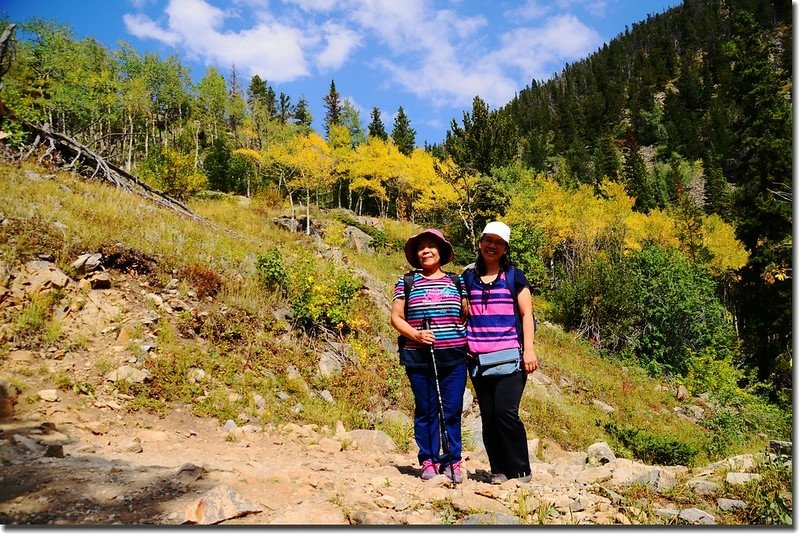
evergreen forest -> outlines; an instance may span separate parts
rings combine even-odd
[[[650,374],[677,379],[693,393],[707,392],[728,404],[756,402],[792,411],[792,6],[790,0],[684,0],[683,4],[635,24],[585,59],[566,66],[549,80],[533,80],[505,105],[492,110],[478,94],[439,144],[417,147],[412,119],[400,105],[390,125],[376,106],[367,119],[338,91],[348,80],[332,80],[325,95],[288,95],[257,75],[246,81],[233,65],[227,73],[209,66],[196,84],[179,58],[140,53],[124,42],[111,51],[92,38],[76,39],[70,28],[43,19],[3,22],[17,25],[1,71],[2,141],[6,154],[25,154],[32,139],[24,124],[46,125],[178,200],[231,193],[285,205],[298,218],[310,218],[313,210],[336,209],[442,228],[457,248],[456,264],[472,262],[476,237],[486,222],[499,217],[512,227],[512,256],[532,281],[539,316],[581,336],[611,360],[643,366]],[[313,130],[308,98],[323,100],[325,132]],[[381,247],[400,251],[403,243],[385,239]]]

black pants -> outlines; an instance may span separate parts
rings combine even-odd
[[[499,378],[483,377],[472,377],[481,415],[483,440],[493,474],[501,473],[510,478],[525,477],[531,474],[526,431],[524,425],[519,417],[519,406],[528,375],[523,371],[518,371],[511,375]]]

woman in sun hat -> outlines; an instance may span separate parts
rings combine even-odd
[[[462,467],[461,415],[467,374],[466,361],[466,332],[464,322],[466,303],[462,281],[458,275],[443,271],[442,266],[453,260],[453,247],[438,229],[429,228],[407,239],[405,246],[405,257],[414,270],[399,278],[395,286],[392,305],[391,324],[400,334],[398,339],[401,364],[405,367],[415,399],[414,429],[423,481],[443,473],[457,483],[463,481]],[[440,440],[440,409],[443,414],[447,445]]]
[[[503,222],[493,221],[486,225],[480,237],[475,265],[466,269],[462,275],[469,301],[469,314],[467,322],[467,336],[469,351],[468,364],[481,415],[483,439],[492,472],[491,482],[497,484],[513,478],[525,482],[530,481],[531,473],[525,427],[519,416],[519,406],[528,375],[537,369],[538,361],[534,347],[535,325],[529,284],[523,272],[510,263],[509,254],[511,229]],[[501,355],[514,361],[503,365],[505,369],[490,371],[491,355]],[[481,361],[488,361],[489,365],[479,364],[479,355]]]

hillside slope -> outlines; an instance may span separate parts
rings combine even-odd
[[[747,523],[760,491],[751,480],[768,478],[775,457],[762,457],[763,437],[753,451],[713,463],[703,461],[693,468],[648,464],[621,457],[630,453],[604,444],[605,431],[594,422],[615,414],[621,423],[637,413],[659,426],[689,435],[702,432],[691,412],[713,410],[630,369],[616,369],[551,324],[540,330],[542,371],[531,378],[523,404],[535,474],[531,484],[489,485],[477,410],[469,391],[465,400],[467,482],[452,490],[444,478],[422,484],[410,440],[410,407],[406,385],[397,378],[386,314],[390,274],[369,271],[370,255],[334,247],[278,229],[254,207],[199,205],[205,216],[245,237],[233,239],[213,229],[200,229],[122,193],[66,175],[2,165],[2,198],[9,200],[1,213],[0,326],[0,410],[0,523],[54,525],[219,523],[234,524],[363,524],[512,523],[581,524]],[[360,336],[308,335],[291,324],[292,312],[279,295],[261,293],[246,272],[256,254],[274,247],[311,251],[311,258],[348,266],[362,278],[359,301],[375,324],[362,320]],[[192,278],[185,269],[202,259],[223,276],[213,292],[214,277]],[[378,262],[395,274],[403,268],[400,254],[389,255]],[[363,357],[384,358],[372,369]],[[242,315],[255,308],[261,315]]]

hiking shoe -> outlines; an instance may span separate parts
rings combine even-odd
[[[532,479],[532,475],[530,474],[526,475],[528,476],[523,476],[515,478],[518,482],[523,483],[529,483]]]
[[[439,464],[432,461],[429,459],[422,462],[422,468],[421,479],[425,481],[429,480],[433,478],[438,475],[439,471]]]
[[[496,474],[491,474],[490,484],[499,485],[508,481],[508,478],[502,473],[498,473]]]
[[[452,463],[452,469],[451,464],[447,463],[444,467],[443,473],[449,480],[453,481],[458,484],[463,482],[462,467],[461,468],[462,463],[461,460]]]

